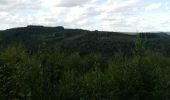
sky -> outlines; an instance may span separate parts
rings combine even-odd
[[[32,25],[55,26],[63,26],[67,28],[79,28],[91,30],[110,31],[137,32],[141,32],[158,31],[165,32],[170,31],[170,0],[0,0],[0,30],[3,30],[15,27],[24,27],[28,25]]]

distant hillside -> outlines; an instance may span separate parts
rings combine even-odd
[[[10,45],[14,44],[16,45],[21,44],[25,46],[30,52],[36,52],[41,46],[41,45],[45,43],[49,48],[57,45],[58,46],[65,51],[70,52],[79,52],[83,54],[91,52],[101,52],[108,55],[111,55],[120,50],[121,50],[127,54],[131,54],[132,52],[132,48],[134,48],[134,42],[136,39],[136,35],[134,34],[129,34],[118,32],[111,32],[97,31],[92,31],[80,29],[65,29],[65,28],[61,26],[55,27],[50,27],[40,26],[28,25],[30,26],[9,29],[2,31],[0,31],[0,41],[1,47],[7,47]],[[164,48],[166,51],[170,50],[170,36],[165,33],[140,33],[139,37],[143,38],[146,48],[151,49],[155,49],[153,50],[159,51]]]

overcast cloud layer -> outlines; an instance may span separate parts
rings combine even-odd
[[[94,30],[120,31],[135,31],[133,32],[140,31],[170,31],[170,0],[0,0],[0,28],[1,30],[10,28],[15,27],[21,27],[29,25],[34,25],[57,26],[62,26],[70,28],[80,28]]]

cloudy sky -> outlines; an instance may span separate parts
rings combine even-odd
[[[63,26],[69,28],[80,28],[94,30],[120,31],[170,31],[170,0],[0,0],[0,30],[2,30],[14,27],[21,27],[29,25],[34,25],[57,26]]]

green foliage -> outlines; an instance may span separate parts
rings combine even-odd
[[[27,53],[22,49],[24,48],[18,47],[10,47],[4,50],[0,53],[0,60],[1,64],[0,69],[0,78],[1,76],[0,85],[1,83],[0,92],[0,96],[5,99],[9,100],[18,98],[22,99],[31,95],[30,89],[31,89],[29,85],[38,85],[36,82],[35,84],[33,83],[29,84],[31,81],[35,79],[38,73],[34,71],[39,71],[37,64],[36,60],[32,58],[31,59]]]
[[[24,46],[18,45],[20,46],[14,45],[8,46],[7,48],[3,47],[0,50],[0,100],[71,100],[69,99],[78,100],[170,100],[170,57],[166,56],[162,53],[151,50],[146,50],[146,46],[148,39],[143,42],[143,38],[138,38],[135,43],[130,40],[126,45],[125,41],[121,42],[117,40],[122,38],[126,39],[132,36],[127,35],[123,35],[117,34],[113,35],[109,33],[102,34],[99,32],[92,33],[91,38],[89,34],[85,34],[84,36],[80,35],[76,37],[68,32],[66,32],[67,36],[65,37],[72,37],[64,42],[57,44],[47,41],[43,41],[37,48],[37,52],[32,53],[27,47],[25,43]],[[73,47],[74,51],[69,49],[65,50],[64,51],[62,47],[63,43],[69,44],[68,41],[72,41],[73,44],[76,43]],[[134,47],[123,50],[132,42],[133,42]],[[114,52],[113,55],[106,55],[106,49],[109,49],[110,52]],[[118,38],[112,41],[110,40],[107,41],[107,37]],[[74,50],[82,43],[83,47],[78,50]],[[131,51],[130,56],[126,54],[129,49]],[[104,52],[100,52],[103,46],[108,48],[103,49]],[[39,27],[41,31],[44,28]],[[82,32],[82,30],[78,30],[78,32]],[[33,26],[28,28],[34,28]],[[119,43],[117,44],[111,44],[113,43]],[[88,49],[88,52],[84,52]],[[39,32],[34,32],[37,34]],[[71,47],[73,45],[68,45]],[[84,53],[80,52],[82,50]],[[114,45],[112,49],[112,45]]]

